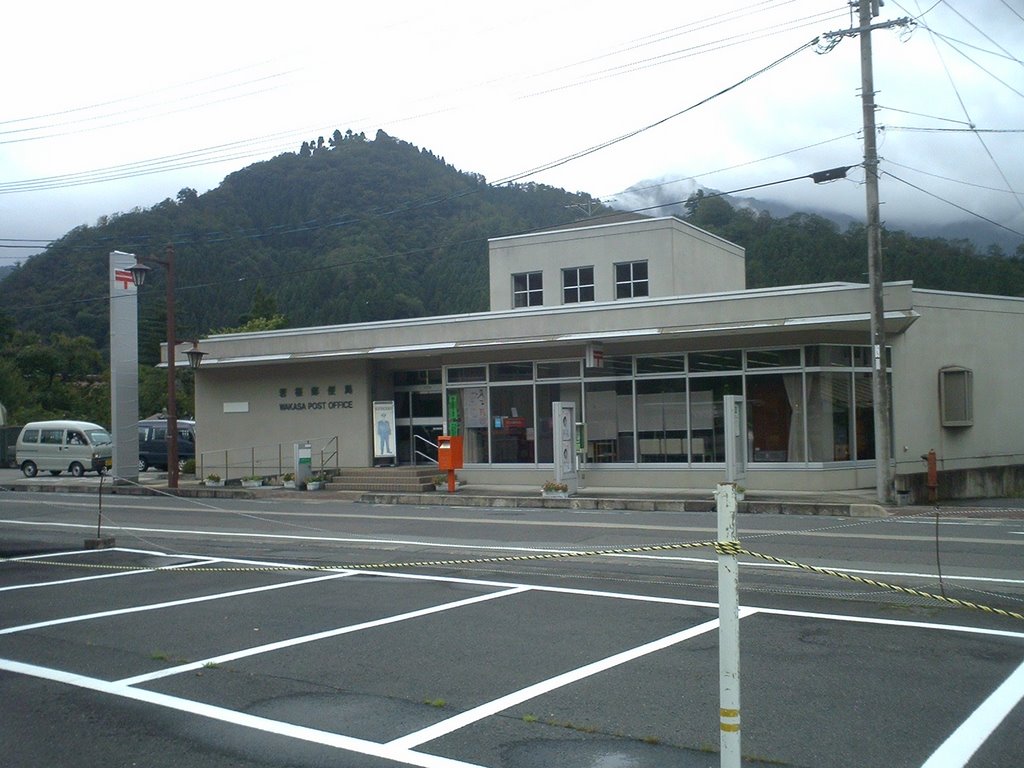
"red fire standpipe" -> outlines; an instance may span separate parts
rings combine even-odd
[[[937,458],[935,450],[931,449],[925,457],[927,464],[927,480],[926,484],[929,492],[929,501],[933,503],[937,501],[938,495],[937,491],[938,487],[937,468]]]

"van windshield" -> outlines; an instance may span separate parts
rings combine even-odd
[[[100,429],[87,430],[88,439],[94,445],[112,444],[112,437],[106,430]]]

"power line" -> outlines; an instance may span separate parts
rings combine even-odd
[[[998,222],[958,204],[942,197],[891,173],[883,171],[883,175],[887,176],[925,194],[979,219],[1020,237],[1024,238],[1024,232],[1019,231]]]
[[[650,124],[564,157],[491,183],[487,186],[501,186],[513,183],[527,177],[568,163],[634,137],[695,109],[731,91],[765,73],[817,43],[815,38],[767,65],[746,76],[740,80],[697,102]],[[315,223],[272,233],[281,234],[341,225],[336,223],[323,224]],[[416,205],[417,208],[450,200],[452,196]],[[476,189],[455,196],[474,193]],[[0,184],[0,194],[4,190]],[[84,180],[78,183],[89,183]],[[386,215],[392,215],[394,211]]]
[[[451,248],[486,241],[485,237],[474,237],[437,245],[424,246],[396,253],[372,254],[360,258],[325,264],[319,264],[302,267],[289,266],[284,270],[250,276],[234,277],[228,280],[204,282],[177,286],[178,292],[186,292],[224,285],[233,285],[262,280],[281,280],[287,277],[333,269],[340,269],[394,259],[425,255],[436,252],[442,248]],[[818,172],[739,188],[726,192],[707,193],[703,195],[705,199],[768,187],[805,179],[813,179],[823,173],[846,171],[856,166],[842,166],[829,172]],[[38,311],[59,307],[88,305],[111,300],[107,295],[40,304],[17,306],[9,308],[21,311]],[[688,199],[627,210],[617,209],[610,213],[592,217],[587,221],[598,222],[604,218],[613,218],[626,213],[642,213],[649,210],[664,208],[686,203]],[[405,211],[407,207],[400,207],[378,215],[389,215]],[[522,232],[511,232],[487,237],[505,237],[520,234]],[[179,240],[172,243],[175,247],[190,244]]]
[[[294,146],[296,141],[329,129],[325,126],[287,130],[261,137],[253,137],[169,156],[160,157],[121,165],[67,174],[0,183],[0,195],[31,191],[43,191],[125,179],[258,156],[267,152],[281,151]],[[832,12],[825,12],[812,17],[803,17],[770,27],[756,29],[745,34],[754,36],[734,42],[736,35],[703,43],[704,50],[694,52],[692,48],[663,55],[674,57],[653,63],[648,59],[624,63],[616,73],[608,71],[557,87],[523,94],[518,98],[529,98],[556,90],[578,87],[595,81],[677,61],[684,54],[690,56],[707,53],[722,47],[748,42],[802,26],[810,19],[816,20]],[[681,33],[676,30],[701,31],[723,22],[715,20],[731,14],[718,14],[683,26],[652,35],[655,39],[584,60],[551,69],[532,77],[559,72],[626,51],[660,42]],[[762,1],[733,12],[758,12],[752,10],[772,3]],[[94,106],[118,103],[129,99],[122,99]],[[334,126],[345,124],[346,120],[334,121]],[[92,108],[83,107],[65,111],[71,112]],[[277,77],[287,73],[278,73],[269,77]],[[62,134],[51,134],[43,138],[49,138]],[[50,115],[59,115],[65,112],[55,112]]]

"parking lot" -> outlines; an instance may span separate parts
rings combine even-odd
[[[382,766],[718,766],[718,614],[713,595],[665,586],[644,560],[609,560],[616,577],[566,563],[505,574],[439,567],[363,570],[294,561],[225,556],[223,545],[194,549],[124,546],[103,550],[21,551],[0,566],[0,693],[25,705],[6,709],[2,733],[9,765]],[[1024,627],[912,604],[851,609],[851,605],[744,599],[741,614],[743,681],[743,746],[747,764],[818,766],[997,766],[1024,752],[1021,720],[1024,691]],[[430,560],[411,540],[388,539],[389,558]],[[364,551],[344,553],[367,561]]]

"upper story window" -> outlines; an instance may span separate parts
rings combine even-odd
[[[543,304],[543,289],[542,272],[517,273],[512,275],[513,307],[539,306]]]
[[[648,265],[647,260],[615,264],[615,294],[617,299],[640,297],[645,297],[649,295]]]
[[[576,267],[563,269],[562,273],[563,279],[563,303],[574,303],[594,301],[595,297],[594,278],[594,269],[591,265],[587,267]]]

